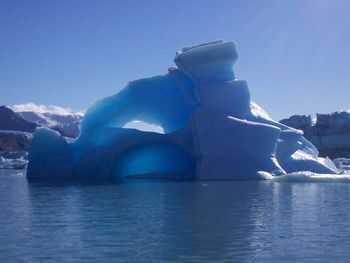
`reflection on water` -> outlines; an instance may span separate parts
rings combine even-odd
[[[183,182],[136,181],[125,184],[103,184],[97,185],[81,184],[27,183],[25,177],[14,174],[2,173],[0,179],[0,203],[1,207],[0,224],[2,232],[0,236],[0,262],[31,261],[35,262],[120,261],[208,261],[219,260],[243,262],[247,261],[282,262],[342,261],[346,261],[350,255],[350,184],[346,183],[231,182],[209,182],[203,183]]]

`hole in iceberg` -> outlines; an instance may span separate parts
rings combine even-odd
[[[153,132],[161,134],[164,134],[164,130],[162,127],[155,124],[151,124],[143,121],[138,120],[134,120],[125,124],[122,128],[131,129],[135,129],[146,132]]]
[[[114,167],[114,174],[118,177],[144,177],[170,178],[188,180],[193,180],[196,166],[195,161],[184,150],[177,146],[172,144],[162,144],[160,145],[154,145],[137,147],[124,152],[116,161]]]

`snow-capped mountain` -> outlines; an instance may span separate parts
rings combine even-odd
[[[29,121],[17,114],[9,108],[5,106],[0,106],[0,130],[14,131],[29,132],[33,132],[38,125],[34,123],[31,121]]]
[[[79,126],[82,116],[80,115],[59,115],[50,113],[28,112],[16,112],[26,120],[37,124],[41,126],[45,126],[58,131],[63,135],[69,137],[77,137],[79,134]]]
[[[28,103],[26,104],[15,105],[11,108],[26,120],[37,124],[41,126],[48,127],[55,130],[59,132],[64,136],[71,137],[78,137],[79,133],[79,125],[82,118],[82,113],[74,113],[68,108],[64,108],[57,106],[53,106],[37,105],[33,103]]]
[[[26,104],[16,105],[12,107],[0,106],[0,152],[28,151],[30,148],[31,142],[33,135],[32,135],[36,128],[42,126],[48,127],[59,132],[63,136],[75,138],[79,136],[79,125],[82,118],[82,113],[74,113],[69,109],[62,108],[57,106],[50,106],[38,105],[31,103]]]
[[[29,151],[30,145],[32,138],[32,133],[38,125],[26,120],[18,114],[13,111],[9,108],[5,106],[0,106],[0,152],[7,151]]]

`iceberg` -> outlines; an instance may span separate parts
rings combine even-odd
[[[325,174],[339,174],[338,170],[330,159],[319,157],[317,149],[303,137],[303,132],[272,120],[264,110],[251,100],[247,81],[236,79],[233,66],[238,57],[235,42],[219,40],[184,48],[177,53],[174,60],[175,66],[169,68],[168,73],[164,75],[133,81],[117,94],[101,99],[88,109],[81,123],[80,136],[74,141],[69,141],[57,133],[46,128],[36,128],[30,153],[27,175],[27,179],[45,179],[54,178],[77,179],[108,179],[151,178],[189,180],[258,180],[303,171]],[[132,122],[142,122],[154,127],[159,127],[162,132],[148,131],[130,128]]]

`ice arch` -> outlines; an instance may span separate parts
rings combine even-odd
[[[124,178],[130,176],[140,176],[155,175],[162,177],[176,177],[180,179],[211,180],[251,180],[262,179],[262,174],[276,176],[297,171],[309,171],[317,173],[338,173],[337,169],[329,159],[318,157],[317,149],[303,137],[302,132],[273,121],[258,105],[251,102],[249,89],[246,81],[237,80],[233,71],[233,64],[238,58],[234,42],[217,41],[185,48],[176,54],[174,61],[176,66],[169,69],[169,74],[130,82],[123,90],[116,94],[98,101],[88,110],[82,121],[80,137],[74,142],[69,142],[55,132],[42,128],[35,132],[30,154],[27,177],[31,179],[40,178]],[[133,129],[125,129],[125,125],[135,120],[163,127],[164,134]]]
[[[107,127],[114,127],[119,128],[132,121],[137,120],[163,127],[164,133],[169,133],[186,126],[192,113],[197,105],[194,84],[184,73],[177,71],[172,71],[164,76],[159,76],[147,79],[143,79],[131,82],[122,90],[115,95],[103,99],[95,103],[87,112],[81,124],[81,137],[91,136],[98,137],[102,130]]]

